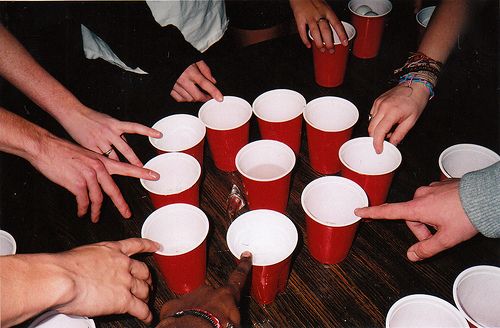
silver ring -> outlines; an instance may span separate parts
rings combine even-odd
[[[370,113],[368,116],[368,121],[372,121],[371,120],[373,117]]]
[[[225,326],[225,328],[234,328],[235,327],[232,323],[228,322],[227,322]]]
[[[323,20],[328,22],[328,19],[325,17],[321,17],[317,20],[317,24],[319,24],[322,20],[323,22]]]
[[[113,148],[110,148],[109,150],[104,153],[103,152],[103,156],[108,157],[109,157],[109,156],[113,150]]]

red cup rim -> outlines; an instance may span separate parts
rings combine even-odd
[[[275,181],[284,177],[288,175],[293,169],[295,165],[296,161],[296,157],[294,152],[289,146],[282,142],[274,140],[268,139],[264,139],[251,142],[246,145],[239,150],[235,158],[235,164],[238,172],[242,175],[247,178],[255,181],[264,182]],[[240,161],[243,156],[253,148],[261,144],[267,144],[272,147],[279,148],[283,150],[284,154],[288,156],[291,161],[289,167],[285,168],[284,172],[279,175],[279,176],[271,178],[257,178],[252,176],[245,172],[241,166]],[[264,162],[260,164],[271,164]]]
[[[209,228],[209,223],[208,219],[206,215],[202,210],[195,206],[190,204],[182,203],[174,203],[159,208],[152,212],[145,220],[141,229],[141,238],[148,238],[149,234],[149,226],[156,220],[164,220],[169,212],[177,213],[176,216],[179,216],[178,212],[173,211],[182,210],[191,211],[199,217],[203,222],[203,230],[200,234],[198,239],[197,239],[187,248],[182,250],[182,253],[176,252],[168,252],[160,250],[154,253],[163,256],[177,256],[189,253],[190,252],[198,247],[205,241],[208,234]]]
[[[163,158],[173,157],[172,158],[178,157],[184,160],[192,163],[196,168],[196,178],[191,181],[189,185],[185,186],[183,189],[170,193],[161,193],[157,191],[153,190],[147,184],[147,180],[141,178],[140,181],[143,188],[150,192],[154,194],[163,196],[172,195],[178,194],[189,189],[195,185],[198,181],[201,175],[201,167],[198,161],[191,155],[180,152],[173,152],[169,153],[165,153],[154,157],[145,164],[143,168],[151,168],[151,163],[152,163]]]
[[[356,30],[354,26],[349,23],[343,21],[341,22],[343,25],[345,30],[346,30],[348,37],[348,41],[350,41],[354,38],[356,34]],[[340,39],[339,39],[337,34],[331,25],[330,25],[334,38],[334,45],[340,45],[341,43]],[[308,34],[309,39],[314,40],[312,37],[310,30],[309,29]]]
[[[252,104],[252,110],[256,117],[264,121],[269,122],[276,123],[287,122],[292,120],[300,116],[303,112],[306,105],[306,101],[303,95],[296,91],[288,89],[275,89],[263,93],[254,100]],[[279,97],[283,96],[288,97],[295,97],[297,101],[301,103],[301,110],[293,114],[293,116],[280,120],[275,120],[264,117],[266,115],[262,115],[261,111],[258,110],[259,105],[263,102],[269,97],[273,97],[274,96]]]
[[[366,144],[373,145],[373,137],[359,137],[357,138],[351,139],[344,143],[340,148],[338,154],[340,160],[343,165],[349,169],[359,174],[370,176],[377,176],[387,174],[392,172],[396,170],[400,165],[402,161],[402,156],[400,152],[397,147],[390,143],[386,141],[383,142],[384,152],[388,151],[392,151],[396,155],[397,159],[397,163],[393,164],[390,169],[385,170],[375,173],[366,173],[354,168],[345,161],[343,157],[343,153],[345,149],[355,143],[361,143]]]
[[[180,120],[183,119],[189,120],[195,124],[197,129],[201,129],[196,133],[200,132],[199,134],[192,144],[181,147],[163,147],[158,144],[160,139],[151,137],[148,138],[152,146],[159,150],[168,152],[183,151],[187,150],[197,145],[205,138],[206,132],[206,127],[204,123],[197,117],[192,115],[186,114],[174,114],[163,118],[156,122],[151,128],[161,131],[161,127],[170,121],[178,119]]]
[[[386,15],[392,11],[392,3],[388,0],[380,0],[376,1],[372,0],[368,1],[369,0],[350,0],[348,4],[348,8],[352,14],[353,14],[359,17],[368,18],[375,18],[382,17]],[[387,6],[388,8],[384,12],[377,15],[371,16],[361,15],[357,13],[353,7],[355,3],[359,3],[356,7],[363,4],[368,4],[373,5],[374,2],[378,2]]]
[[[210,124],[206,124],[208,123],[203,120],[203,114],[210,108],[215,104],[218,103],[216,100],[212,99],[203,104],[200,108],[198,112],[198,117],[204,124],[208,129],[219,131],[227,131],[236,129],[244,125],[249,121],[253,114],[252,108],[250,104],[244,99],[239,97],[233,96],[224,96],[223,102],[228,102],[239,103],[247,109],[247,113],[243,118],[240,123],[230,128],[224,128],[216,127]]]
[[[239,216],[232,222],[227,231],[226,240],[228,247],[232,254],[238,259],[243,251],[248,250],[252,252],[252,249],[243,249],[246,247],[241,247],[241,253],[239,248],[235,246],[233,242],[230,242],[238,226],[244,226],[245,228],[254,227],[260,222],[265,221],[265,225],[269,227],[271,224],[276,223],[286,231],[291,234],[291,238],[286,240],[289,242],[282,252],[272,260],[267,259],[267,261],[260,259],[258,253],[253,253],[253,265],[258,266],[267,266],[276,264],[281,262],[288,258],[292,254],[296,247],[298,242],[298,233],[297,229],[291,220],[285,215],[277,211],[266,209],[258,209],[249,211]],[[244,235],[249,231],[246,229],[243,235]]]
[[[320,97],[313,100],[308,103],[305,108],[303,115],[304,119],[306,123],[318,130],[326,132],[339,132],[344,131],[354,126],[357,122],[359,118],[359,112],[357,108],[353,103],[348,100],[344,98],[332,96],[326,96],[324,97]],[[354,115],[353,119],[347,124],[343,127],[339,129],[326,129],[318,127],[317,124],[313,123],[310,119],[309,115],[314,109],[317,104],[323,102],[332,102],[334,101],[338,101],[348,106],[349,110],[353,111]]]
[[[343,177],[335,176],[325,176],[316,179],[312,181],[306,186],[302,192],[301,197],[301,204],[303,209],[307,216],[316,222],[324,226],[333,227],[343,227],[351,225],[359,221],[361,218],[354,215],[353,216],[352,220],[344,223],[338,224],[334,222],[326,222],[318,218],[313,214],[310,211],[306,203],[308,193],[314,188],[320,185],[325,184],[335,184],[347,186],[353,189],[358,192],[362,199],[358,207],[364,207],[368,206],[368,198],[366,193],[358,184],[351,180]],[[333,193],[332,196],[336,196]]]

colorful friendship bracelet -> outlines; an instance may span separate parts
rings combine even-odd
[[[172,315],[172,317],[177,318],[187,315],[195,316],[204,319],[211,324],[213,328],[222,328],[221,323],[220,325],[220,320],[211,313],[207,311],[201,309],[193,308],[194,309],[181,310]]]
[[[434,87],[436,84],[442,67],[442,63],[431,58],[422,53],[411,53],[405,64],[400,68],[395,70],[394,73],[400,80],[405,76],[410,74],[414,76],[414,78],[419,78],[428,82]]]
[[[428,81],[424,79],[417,77],[411,74],[407,74],[402,76],[399,80],[399,84],[409,83],[408,84],[407,86],[411,88],[412,83],[420,83],[424,85],[428,89],[430,94],[429,99],[429,100],[433,98],[434,97],[433,84]]]

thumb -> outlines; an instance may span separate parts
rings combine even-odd
[[[451,243],[444,240],[444,236],[438,231],[437,233],[433,235],[429,238],[421,241],[413,245],[408,249],[407,254],[408,259],[413,262],[420,261],[431,257],[440,252],[449,248],[453,246]]]

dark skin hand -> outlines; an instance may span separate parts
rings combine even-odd
[[[252,256],[250,252],[245,252],[241,254],[240,262],[236,268],[230,275],[227,282],[224,286],[217,288],[205,285],[188,294],[177,299],[166,302],[161,309],[160,318],[161,321],[156,328],[190,327],[193,328],[201,327],[200,328],[210,327],[210,323],[204,319],[190,315],[186,315],[179,318],[171,317],[178,311],[190,309],[201,309],[209,312],[219,319],[221,326],[225,327],[231,324],[235,327],[240,327],[240,315],[238,305],[241,296],[241,292],[252,266]]]

